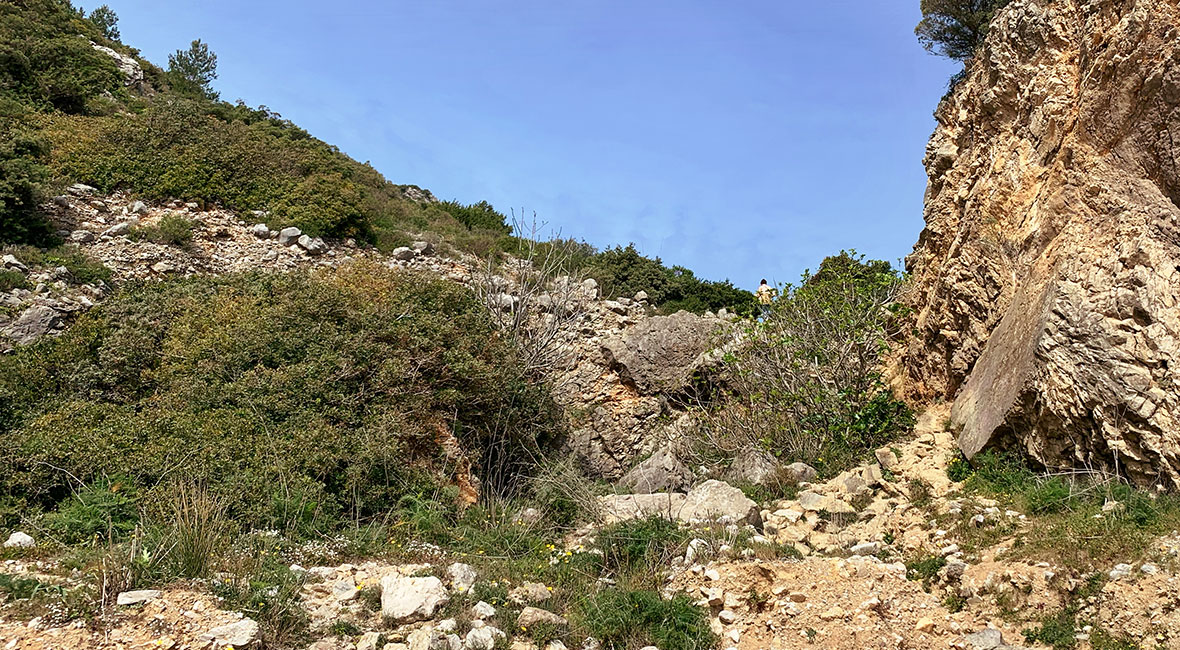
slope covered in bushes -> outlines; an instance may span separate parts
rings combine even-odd
[[[339,518],[360,519],[393,508],[401,498],[464,478],[461,460],[443,456],[440,445],[451,433],[473,457],[476,474],[516,473],[558,427],[558,415],[544,389],[520,376],[512,348],[494,335],[485,311],[464,288],[430,277],[360,265],[334,273],[230,276],[132,287],[80,319],[63,337],[20,349],[0,361],[0,497],[25,512],[51,508],[80,486],[118,477],[139,488],[150,511],[153,494],[179,479],[207,484],[238,521],[250,526],[300,530],[330,528]],[[490,484],[512,485],[498,475]]]
[[[65,0],[18,0],[0,5],[0,143],[0,243],[54,245],[53,230],[37,207],[65,185],[81,182],[105,192],[124,190],[148,201],[179,199],[214,204],[244,213],[258,210],[273,229],[293,225],[314,236],[351,237],[387,250],[410,242],[410,234],[431,234],[456,249],[484,257],[517,248],[506,216],[484,200],[475,203],[416,201],[422,195],[388,181],[373,167],[356,161],[267,108],[221,102],[209,84],[215,76],[215,57],[202,42],[173,56],[168,71],[138,57],[138,51],[119,42],[112,12],[86,14]],[[749,303],[749,295],[729,284],[698,280],[687,269],[665,267],[659,260],[641,257],[631,248],[587,253],[586,271],[623,296],[645,289],[653,304],[700,311]],[[140,71],[126,75],[126,61],[133,61]]]

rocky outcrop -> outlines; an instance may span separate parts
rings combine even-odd
[[[912,273],[913,336],[900,356],[899,385],[915,400],[954,399],[952,419],[968,457],[992,445],[1016,445],[1046,465],[1083,465],[1120,472],[1138,481],[1180,485],[1180,394],[1176,390],[1176,360],[1180,347],[1180,92],[1180,10],[1175,3],[1149,0],[1016,0],[997,16],[986,43],[967,75],[937,110],[938,125],[925,160],[929,177],[924,230],[906,266]]]
[[[705,356],[711,348],[710,342],[718,327],[718,323],[684,311],[675,314],[648,318],[618,337],[607,340],[603,345],[608,360],[617,370],[621,378],[642,394],[650,395],[682,390],[688,385],[694,372],[707,362]]]

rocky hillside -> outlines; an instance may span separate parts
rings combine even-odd
[[[952,419],[968,458],[993,445],[1015,446],[1049,467],[1074,466],[1116,472],[1140,482],[1175,487],[1180,481],[1180,448],[1176,358],[1180,350],[1180,313],[1177,309],[1180,265],[1180,6],[1154,0],[1016,0],[996,16],[983,48],[935,113],[939,124],[928,146],[926,226],[907,264],[914,277],[909,302],[914,310],[913,333],[900,357],[901,382],[912,398],[954,400]]]

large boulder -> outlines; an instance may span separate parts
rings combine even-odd
[[[717,480],[709,480],[692,489],[688,494],[685,501],[678,514],[679,520],[690,523],[717,521],[728,523],[760,525],[760,510],[757,503],[750,499],[739,489]]]
[[[437,577],[403,577],[395,575],[388,575],[381,580],[381,616],[397,623],[408,623],[430,619],[437,610],[449,602],[449,596],[442,582]]]
[[[720,321],[683,311],[667,316],[658,316],[645,319],[635,326],[627,329],[619,336],[606,340],[603,344],[604,353],[622,379],[636,388],[640,393],[649,395],[678,392],[685,388],[694,374],[707,363],[712,341],[720,325]]]
[[[604,523],[609,524],[621,521],[659,516],[674,519],[678,517],[687,497],[683,494],[656,493],[658,494],[609,495],[598,498],[599,510]]]
[[[771,455],[763,450],[756,447],[748,447],[739,450],[726,475],[727,480],[735,483],[759,486],[766,486],[774,484],[784,478],[784,473],[781,464]]]
[[[1180,486],[1180,380],[1176,360],[1180,354],[1180,172],[1180,132],[1180,5],[1142,0],[1109,0],[1099,3],[1070,0],[1056,3],[1016,1],[996,15],[986,42],[963,80],[940,106],[927,160],[926,227],[906,265],[913,278],[908,300],[913,315],[902,331],[913,332],[899,358],[897,384],[914,401],[953,400],[952,425],[961,432],[958,444],[969,458],[990,447],[1017,447],[1050,467],[1077,466],[1122,473],[1139,482]]]
[[[635,493],[647,494],[666,491],[677,492],[688,490],[693,481],[693,473],[688,467],[678,460],[673,452],[668,447],[659,450],[633,468],[617,482],[620,487]]]

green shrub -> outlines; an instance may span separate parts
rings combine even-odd
[[[17,288],[24,289],[31,288],[24,274],[18,271],[0,270],[0,292],[6,292]]]
[[[469,205],[465,205],[457,201],[440,202],[436,207],[451,215],[469,230],[482,229],[501,232],[509,235],[513,229],[507,222],[507,218],[504,214],[499,212],[487,201],[482,201]]]
[[[687,533],[674,521],[666,517],[654,516],[648,518],[621,522],[603,529],[597,534],[597,545],[603,554],[603,563],[607,569],[617,572],[633,570],[642,567],[660,567],[668,565],[672,556],[688,539]]]
[[[46,517],[45,525],[58,541],[69,544],[99,540],[106,541],[117,541],[134,530],[139,522],[139,515],[136,496],[137,492],[133,482],[127,478],[110,480],[102,479],[82,488],[72,497],[60,504],[57,510]]]
[[[577,603],[575,615],[584,627],[609,650],[627,650],[652,645],[664,650],[704,650],[716,647],[717,639],[709,629],[707,613],[684,595],[678,595],[669,600],[664,600],[657,591],[627,591],[619,589],[611,589],[587,597]]]
[[[744,345],[728,356],[722,384],[727,388],[717,409],[707,416],[703,453],[735,452],[748,447],[763,447],[786,462],[801,461],[813,465],[826,476],[852,466],[914,425],[914,418],[907,406],[891,394],[880,375],[881,362],[897,323],[895,298],[902,285],[902,277],[886,262],[866,260],[853,251],[826,258],[816,273],[805,273],[798,287],[787,286],[765,319],[745,322]]]
[[[946,566],[947,562],[946,558],[938,555],[924,555],[910,560],[905,563],[907,579],[922,582],[924,587],[929,589],[931,582],[942,568]]]
[[[0,358],[0,494],[48,508],[69,494],[65,471],[87,482],[106,475],[130,475],[154,504],[168,503],[166,477],[181,475],[206,485],[227,508],[227,516],[251,526],[311,532],[333,526],[337,516],[365,518],[391,511],[427,477],[450,482],[454,465],[439,450],[439,436],[449,432],[457,438],[486,484],[518,488],[541,449],[558,433],[559,413],[546,388],[519,376],[513,348],[494,336],[485,310],[466,289],[433,277],[359,265],[336,272],[220,276],[132,286],[85,315],[63,336]]]
[[[48,222],[36,209],[48,171],[42,161],[48,151],[47,143],[23,130],[16,130],[0,127],[0,229],[0,244],[26,244],[47,245],[53,243],[54,235]]]
[[[605,298],[630,297],[641,291],[648,293],[648,301],[665,313],[683,310],[699,313],[725,308],[740,314],[751,314],[754,302],[752,293],[733,286],[729,281],[717,282],[698,279],[688,268],[677,266],[667,268],[659,258],[648,258],[640,254],[632,243],[625,247],[619,246],[588,255],[579,261],[585,274],[598,282]]]
[[[136,240],[144,240],[162,244],[174,245],[183,247],[188,245],[192,242],[195,224],[192,220],[175,213],[168,213],[155,224],[135,227],[128,233],[129,238]]]

